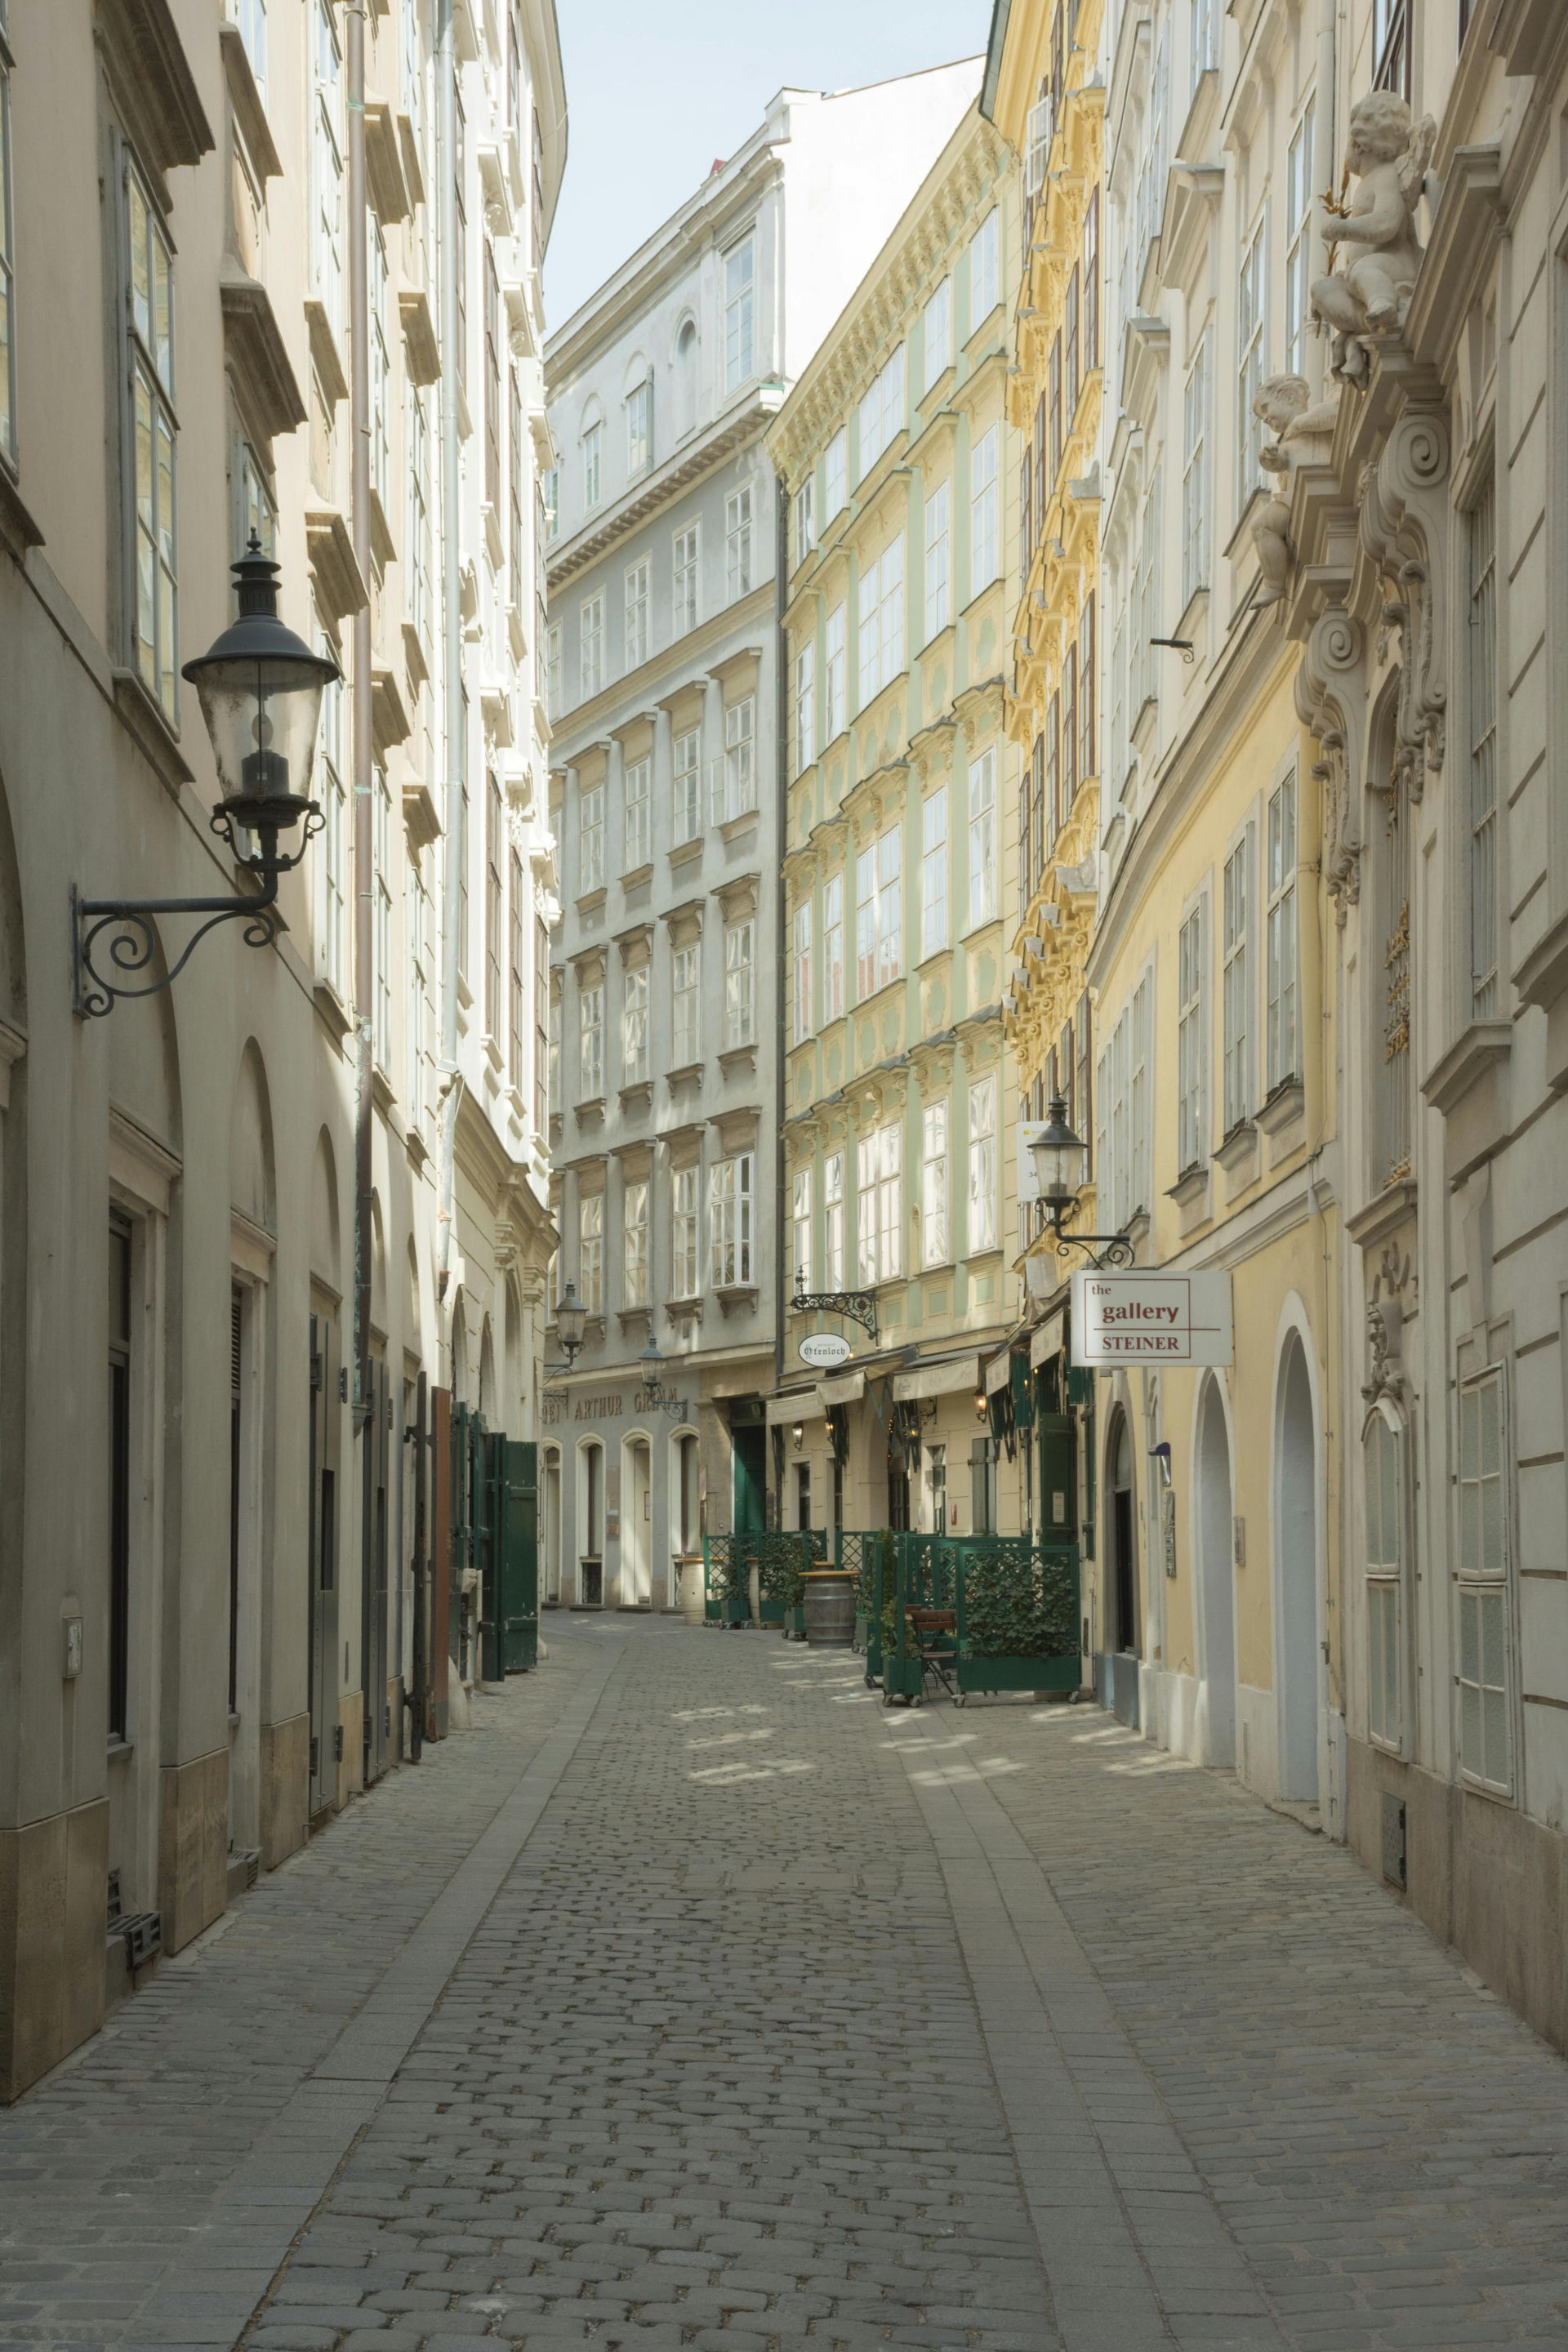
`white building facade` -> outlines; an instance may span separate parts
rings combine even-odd
[[[12,1],[0,10],[0,2095],[15,2095],[89,2033],[132,1981],[129,1960],[179,1948],[405,1750],[416,1596],[414,1436],[421,1395],[457,1391],[519,1437],[532,1409],[547,1225],[542,971],[549,899],[537,482],[546,450],[539,273],[564,156],[564,92],[551,1],[400,0],[388,5]],[[282,617],[343,673],[325,697],[312,784],[322,828],[280,888],[281,932],[258,948],[225,922],[163,992],[88,1018],[75,999],[69,894],[99,899],[234,899],[248,887],[210,828],[215,766],[195,694],[179,675],[233,617],[229,566],[253,536],[279,563]],[[98,969],[132,987],[168,977],[198,919],[154,916],[143,971]],[[460,1596],[451,1676],[472,1672],[471,1609]]]
[[[552,800],[563,911],[553,953],[554,1153],[561,1288],[570,1280],[590,1317],[583,1354],[547,1400],[542,1470],[546,1590],[570,1605],[674,1606],[680,1562],[700,1562],[702,1532],[763,1526],[767,1510],[764,1399],[774,1385],[783,1262],[778,1212],[781,1059],[779,513],[765,427],[974,93],[979,68],[971,62],[837,96],[785,89],[744,144],[552,340],[548,362],[551,425],[559,457],[550,557]]]

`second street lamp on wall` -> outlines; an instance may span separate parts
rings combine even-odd
[[[556,1308],[557,1335],[570,1369],[584,1342],[587,1315],[586,1307],[578,1300],[574,1284],[569,1281]]]
[[[73,890],[75,1009],[85,1017],[104,1016],[121,997],[149,997],[169,988],[205,934],[226,920],[243,919],[246,945],[266,947],[277,935],[276,906],[280,875],[297,866],[323,818],[309,794],[322,695],[342,674],[331,656],[315,654],[279,617],[277,609],[278,564],[264,553],[254,533],[245,554],[233,566],[239,613],[205,655],[184,665],[181,675],[195,688],[215,754],[221,796],[210,820],[241,866],[263,885],[253,894],[151,900],[84,898]],[[205,916],[163,977],[136,986],[121,984],[146,972],[161,950],[159,919],[173,913]],[[303,822],[304,835],[293,855],[283,852],[279,841]]]
[[[1048,1220],[1058,1255],[1066,1256],[1074,1247],[1082,1249],[1098,1266],[1130,1266],[1133,1262],[1132,1244],[1125,1234],[1076,1234],[1064,1230],[1076,1213],[1088,1172],[1088,1148],[1069,1125],[1065,1099],[1057,1097],[1049,1104],[1047,1120],[1030,1143],[1040,1202]]]

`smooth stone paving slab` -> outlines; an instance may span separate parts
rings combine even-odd
[[[1181,1767],[1091,1709],[1013,1703],[885,1712],[849,1656],[653,1621],[555,1619],[547,1666],[477,1706],[479,1728],[377,1790],[118,2016],[92,2049],[0,2121],[0,2344],[437,2352],[489,2341],[553,2352],[859,2352],[900,2345],[939,2352],[1419,2352],[1568,2343],[1568,2071],[1344,1854],[1253,1801],[1232,1780]]]

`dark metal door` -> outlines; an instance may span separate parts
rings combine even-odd
[[[533,1442],[497,1439],[505,1462],[499,1490],[501,1513],[497,1549],[500,1564],[501,1656],[504,1672],[526,1671],[536,1665],[538,1651],[538,1448]]]
[[[310,1323],[310,1746],[309,1811],[312,1819],[337,1801],[338,1676],[338,1494],[340,1414],[337,1331],[331,1317],[313,1314]]]
[[[390,1704],[388,1690],[388,1549],[391,1398],[385,1364],[375,1360],[369,1365],[368,1414],[363,1431],[363,1482],[362,1610],[362,1646],[363,1704],[363,1776],[366,1786],[380,1776],[387,1767]]]

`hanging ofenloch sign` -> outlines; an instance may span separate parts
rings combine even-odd
[[[1231,1276],[1227,1270],[1184,1274],[1080,1269],[1072,1277],[1071,1361],[1074,1366],[1155,1365],[1229,1366],[1234,1357]]]
[[[852,1351],[850,1343],[839,1334],[816,1334],[800,1340],[798,1352],[802,1360],[811,1367],[826,1369],[840,1366],[847,1360]]]

